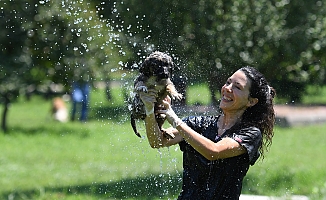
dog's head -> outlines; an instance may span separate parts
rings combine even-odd
[[[172,71],[176,69],[176,67],[172,60],[172,58],[168,55],[164,53],[157,51],[155,51],[148,56],[142,64],[139,70],[140,72],[141,73],[148,77],[152,76],[156,76],[159,79],[166,79],[171,77],[172,75]]]

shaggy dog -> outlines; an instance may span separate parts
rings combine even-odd
[[[131,125],[135,133],[139,137],[141,137],[137,130],[135,120],[140,119],[145,120],[146,114],[145,107],[139,96],[139,92],[146,92],[150,89],[155,89],[158,93],[156,98],[156,102],[154,106],[154,111],[158,125],[164,136],[168,138],[174,138],[174,136],[162,130],[162,126],[166,118],[165,114],[156,114],[155,110],[162,108],[162,102],[167,95],[168,95],[173,99],[181,100],[182,96],[181,94],[177,92],[174,85],[171,80],[172,72],[175,68],[175,66],[170,56],[164,53],[156,51],[149,55],[142,64],[139,70],[140,74],[136,79],[134,83],[134,96],[131,103],[130,108],[131,112]]]

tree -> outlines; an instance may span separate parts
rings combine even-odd
[[[0,82],[1,80],[0,89],[0,100],[4,107],[2,115],[1,126],[2,130],[7,131],[6,122],[7,118],[6,118],[9,108],[10,102],[14,101],[18,96],[20,87],[23,83],[20,78],[20,74],[24,74],[30,69],[26,63],[26,57],[21,56],[22,48],[26,34],[20,30],[20,20],[22,16],[21,10],[18,4],[11,5],[9,6],[8,2],[4,2],[4,4],[0,11],[0,27],[4,27],[3,28],[0,33],[0,43],[1,51],[0,58],[2,61],[0,64]],[[11,17],[14,15],[17,17],[15,18]],[[19,20],[15,20],[18,18]]]
[[[41,86],[48,88],[51,83],[62,84],[68,91],[72,80],[86,80],[91,82],[97,80],[105,80],[109,75],[110,69],[119,67],[118,61],[126,59],[123,55],[128,53],[127,49],[123,49],[121,45],[123,42],[124,37],[114,32],[107,20],[101,18],[96,7],[92,2],[86,1],[61,1],[57,0],[49,1],[44,1],[28,0],[22,5],[20,1],[8,1],[3,2],[3,6],[0,11],[0,26],[5,28],[0,32],[0,44],[1,52],[0,57],[4,62],[0,63],[1,74],[0,77],[1,84],[0,91],[1,98],[5,108],[2,117],[2,129],[6,132],[6,117],[10,102],[17,98],[19,94],[24,94],[28,88],[37,88]]]
[[[135,53],[135,59],[143,58],[146,53],[155,49],[169,52],[179,58],[178,62],[184,67],[183,72],[193,81],[198,80],[202,82],[207,82],[211,91],[212,102],[216,104],[215,92],[220,88],[230,73],[242,66],[249,65],[256,67],[265,74],[271,83],[277,90],[279,95],[292,101],[299,101],[305,90],[305,86],[313,79],[320,81],[314,78],[321,70],[303,55],[316,52],[312,47],[322,43],[320,38],[318,43],[314,41],[325,26],[321,20],[324,13],[323,9],[324,5],[321,1],[312,0],[308,1],[301,0],[297,1],[274,1],[260,0],[256,1],[248,0],[225,1],[202,0],[195,2],[170,0],[159,3],[155,1],[145,0],[141,1],[117,2],[111,1],[103,6],[102,14],[107,18],[112,19],[125,34],[130,36],[131,45]],[[314,34],[306,34],[308,26],[314,30]],[[320,19],[319,26],[315,28],[315,19]]]

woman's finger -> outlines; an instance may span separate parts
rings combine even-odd
[[[171,98],[168,94],[164,99],[166,101],[170,104],[171,104]]]
[[[166,109],[170,109],[171,106],[169,102],[165,100],[163,100],[162,103]]]

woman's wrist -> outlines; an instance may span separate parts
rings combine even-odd
[[[173,128],[176,128],[185,123],[179,118],[176,118],[178,119],[174,120],[172,124]]]

